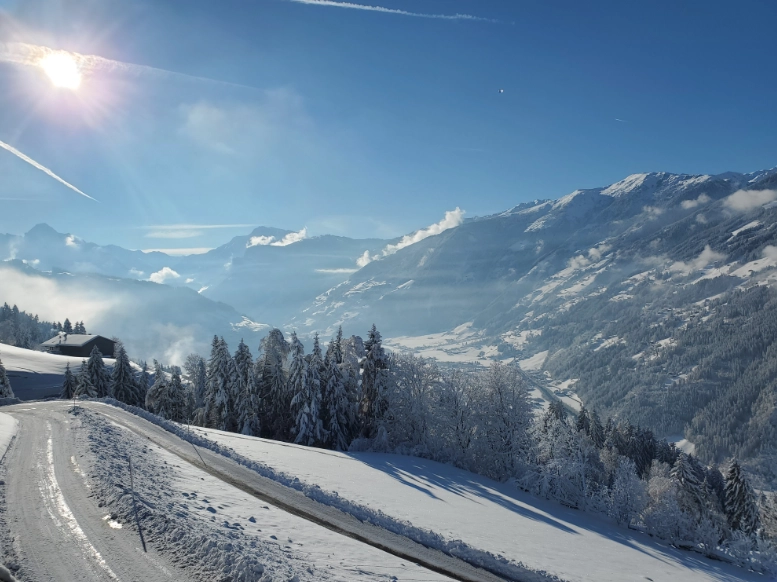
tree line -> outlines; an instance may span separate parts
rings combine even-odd
[[[600,419],[596,411],[583,408],[573,420],[557,400],[540,414],[531,402],[528,381],[519,367],[498,362],[479,372],[441,370],[431,361],[411,355],[387,353],[378,330],[373,326],[364,342],[359,336],[344,338],[341,329],[324,350],[316,334],[308,355],[295,332],[288,339],[276,328],[263,339],[256,359],[242,340],[233,355],[224,339],[214,336],[209,359],[190,354],[182,370],[173,366],[168,373],[155,361],[153,374],[133,369],[122,345],[116,347],[116,364],[109,374],[96,349],[76,374],[66,371],[62,397],[110,397],[143,408],[169,420],[334,450],[391,452],[418,456],[447,463],[501,481],[512,480],[520,489],[580,510],[606,514],[619,523],[660,538],[763,571],[777,568],[775,499],[771,495],[756,494],[740,464],[734,458],[723,468],[708,466],[647,430],[623,420]]]

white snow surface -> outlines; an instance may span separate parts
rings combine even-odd
[[[195,429],[199,434],[230,448],[242,456],[344,499],[421,528],[437,532],[446,539],[462,541],[468,545],[569,581],[670,581],[757,580],[763,577],[661,544],[642,534],[618,527],[606,520],[529,496],[508,483],[499,483],[447,465],[412,457],[373,453],[342,453],[305,447],[206,429]]]
[[[12,417],[4,413],[0,413],[0,460],[1,462],[10,443],[18,429],[18,422]]]

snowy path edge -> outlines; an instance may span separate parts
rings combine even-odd
[[[18,430],[18,421],[9,415],[4,413],[0,413],[0,463],[2,463],[6,453]]]
[[[516,562],[473,547],[460,540],[447,540],[437,533],[419,528],[407,522],[396,519],[380,511],[366,507],[343,498],[337,493],[322,490],[319,486],[307,484],[294,477],[263,464],[247,459],[230,448],[188,431],[184,426],[168,421],[137,407],[130,406],[110,398],[91,400],[118,408],[144,419],[186,441],[227,458],[262,476],[301,493],[316,502],[336,508],[362,522],[377,526],[397,535],[405,537],[425,547],[433,549],[504,578],[518,582],[563,582],[561,578],[543,571],[531,569],[520,562]]]

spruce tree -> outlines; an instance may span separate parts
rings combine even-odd
[[[730,526],[735,530],[740,530],[746,534],[751,535],[756,532],[760,524],[759,514],[754,492],[745,477],[737,460],[733,459],[726,474],[724,492],[725,496],[724,507]]]
[[[175,367],[169,383],[166,395],[165,410],[165,418],[180,423],[186,422],[186,410],[187,406],[186,399],[186,391],[182,383],[179,369]]]
[[[311,444],[314,427],[309,406],[310,404],[308,363],[304,353],[304,347],[298,338],[296,332],[292,332],[291,341],[288,388],[292,396],[290,407],[291,416],[294,421],[291,437],[298,443]]]
[[[14,398],[14,394],[11,385],[10,380],[8,379],[6,370],[0,359],[0,398]]]
[[[169,386],[169,382],[159,362],[154,359],[154,381],[151,387],[147,390],[145,401],[145,408],[150,412],[164,418],[170,418],[169,396],[168,392]]]
[[[123,345],[120,342],[117,346],[115,357],[115,363],[111,375],[111,381],[113,389],[113,397],[121,402],[134,406],[140,404],[139,386],[137,384],[130,362]]]
[[[147,363],[143,361],[143,364],[140,376],[138,380],[138,401],[137,406],[144,407],[147,393],[149,388],[150,380]]]
[[[601,423],[601,421],[595,409],[591,412],[590,425],[590,433],[589,435],[595,446],[600,449],[604,446],[604,442],[605,438],[604,433],[604,428]]]
[[[330,448],[341,451],[347,450],[350,439],[350,403],[341,367],[337,362],[336,352],[328,350],[325,365],[324,383],[322,403],[325,422],[324,427],[327,433],[327,442]]]
[[[378,422],[385,412],[387,405],[386,399],[388,359],[382,346],[381,336],[373,323],[367,341],[364,345],[366,353],[362,367],[362,397],[360,405],[360,413],[362,424],[362,435],[369,438],[375,436]]]
[[[60,396],[62,398],[68,400],[73,398],[76,390],[77,384],[75,376],[71,372],[69,363],[67,363],[64,378],[62,389]]]
[[[111,395],[111,390],[110,377],[107,372],[99,349],[95,346],[92,350],[87,364],[87,368],[90,381],[95,390],[97,398],[103,398]]]
[[[293,420],[290,413],[290,405],[291,397],[284,368],[284,361],[289,352],[290,348],[281,331],[274,328],[262,341],[261,348],[263,354],[256,374],[259,384],[258,388],[260,397],[260,418],[263,436],[283,440],[288,439]]]
[[[212,344],[211,357],[208,362],[207,371],[205,408],[205,421],[208,426],[222,430],[234,431],[236,427],[236,419],[234,415],[234,400],[233,395],[237,381],[237,372],[234,362],[224,339],[214,336]]]
[[[81,366],[76,378],[76,385],[75,396],[83,398],[93,398],[97,397],[97,392],[91,380],[86,360],[82,360]]]
[[[63,325],[63,332],[69,334],[73,333],[73,328],[72,324],[68,318],[66,318]]]
[[[260,436],[261,424],[259,416],[260,408],[260,399],[257,387],[257,382],[254,372],[254,366],[250,350],[246,344],[241,340],[234,357],[237,374],[237,382],[238,390],[236,400],[237,430],[242,434],[250,436]]]
[[[698,476],[692,457],[682,451],[670,472],[670,476],[678,485],[680,489],[684,494],[684,508],[694,512],[700,511],[703,502],[702,483]]]

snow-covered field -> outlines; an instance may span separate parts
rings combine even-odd
[[[447,465],[412,457],[369,453],[349,454],[310,448],[205,429],[194,429],[200,434],[232,449],[240,455],[350,501],[444,536],[522,564],[531,569],[548,572],[564,580],[631,581],[764,580],[760,576],[655,542],[647,536],[618,527],[605,520],[526,495],[510,484],[502,484]]]
[[[0,343],[0,356],[16,397],[22,400],[30,400],[58,396],[61,391],[62,383],[66,366],[68,363],[75,374],[81,366],[82,358],[57,355],[20,348]],[[106,358],[104,363],[111,368],[114,364],[115,360]]]

